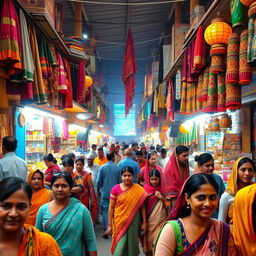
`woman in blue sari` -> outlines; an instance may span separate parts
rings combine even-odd
[[[36,220],[36,227],[41,231],[48,233],[53,237],[54,237],[62,252],[63,256],[82,256],[86,255],[93,256],[97,255],[96,240],[93,226],[90,214],[88,210],[78,199],[69,197],[72,188],[73,182],[71,175],[66,172],[54,174],[51,181],[52,190],[55,200],[52,201],[44,205],[39,209]]]

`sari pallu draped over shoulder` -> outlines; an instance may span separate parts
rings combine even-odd
[[[233,211],[234,215],[233,220],[233,234],[235,242],[236,247],[240,256],[249,256],[256,255],[256,233],[254,229],[253,221],[255,214],[256,208],[255,210],[256,188],[256,184],[253,184],[242,189],[238,191],[235,197],[233,204]],[[254,205],[254,210],[253,208]]]
[[[137,213],[143,204],[147,196],[147,194],[143,188],[137,184],[133,184],[132,187],[124,191],[123,192],[122,194],[117,197],[114,212],[114,220],[112,240],[111,253],[113,254],[119,241],[122,237],[125,234]]]
[[[61,256],[62,254],[57,244],[53,238],[48,234],[41,232],[35,228],[29,225],[25,224],[23,227],[25,231],[23,238],[18,251],[17,256],[50,256],[52,255],[57,256]]]

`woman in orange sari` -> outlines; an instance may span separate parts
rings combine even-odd
[[[147,194],[141,186],[137,184],[133,184],[134,173],[132,167],[125,167],[121,172],[122,179],[122,183],[114,186],[111,192],[109,209],[108,216],[108,227],[106,233],[112,234],[112,239],[111,254],[118,256],[134,256],[139,255],[139,239],[138,239],[140,227],[141,227],[142,232],[146,232],[146,213],[144,204]]]
[[[55,240],[48,234],[41,232],[32,226],[27,224],[24,224],[26,219],[29,215],[29,209],[32,196],[32,190],[29,184],[17,177],[8,177],[0,182],[0,255],[33,256],[61,256],[62,254]]]
[[[38,169],[30,172],[28,176],[28,182],[31,186],[33,192],[30,209],[29,216],[25,223],[28,224],[35,226],[36,216],[39,209],[42,205],[47,203],[53,199],[51,195],[51,191],[45,188],[44,185],[44,176],[43,172]]]
[[[74,173],[79,176],[82,176],[83,178],[84,191],[82,192],[80,196],[80,200],[87,208],[91,213],[92,218],[93,222],[94,223],[96,219],[98,206],[97,203],[97,199],[92,182],[92,180],[91,173],[88,172],[84,170],[84,158],[83,158],[80,157],[75,160],[75,168],[76,168]]]
[[[238,191],[235,197],[233,205],[233,214],[234,212],[233,221],[233,233],[236,247],[238,250],[239,256],[252,256],[256,255],[256,184],[253,184],[242,189]]]

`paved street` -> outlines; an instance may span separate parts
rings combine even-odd
[[[111,244],[111,238],[107,239],[102,238],[103,233],[103,226],[102,221],[101,219],[101,223],[97,225],[96,225],[95,229],[97,241],[98,253],[99,256],[111,256],[110,250]],[[145,255],[141,252],[140,255],[141,256]]]

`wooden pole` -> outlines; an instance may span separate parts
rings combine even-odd
[[[175,8],[175,23],[181,23],[181,2],[178,2],[174,4]]]
[[[82,15],[83,3],[78,2],[74,2],[75,10],[75,18],[74,16],[75,22],[75,33],[74,33],[76,37],[82,38]]]

